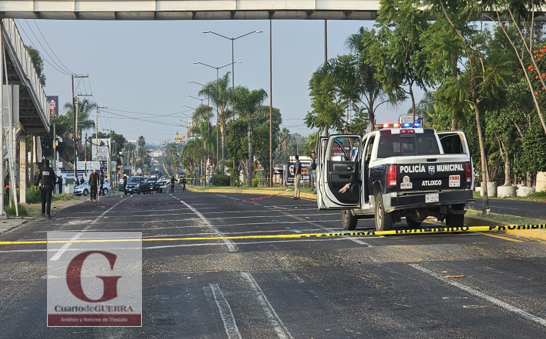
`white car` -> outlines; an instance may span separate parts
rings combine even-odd
[[[83,182],[85,183],[79,185],[75,187],[74,192],[75,195],[81,195],[86,196],[90,194],[90,188],[88,184],[88,181]],[[105,180],[103,187],[103,190],[102,195],[108,195],[112,188],[110,183],[109,182]]]

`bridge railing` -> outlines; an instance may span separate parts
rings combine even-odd
[[[49,107],[46,96],[31,58],[24,44],[14,20],[6,18],[3,21],[3,26],[9,40],[3,43],[10,43],[16,55],[14,56],[18,65],[22,70],[24,79],[21,79],[25,86],[29,88],[30,95],[37,109],[38,113],[43,119],[48,127],[50,123]]]

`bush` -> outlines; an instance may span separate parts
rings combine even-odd
[[[252,186],[254,187],[258,187],[259,183],[259,179],[257,174],[254,174],[252,180]]]
[[[39,189],[35,191],[33,186],[27,188],[26,195],[26,202],[30,204],[41,203],[41,193]]]
[[[217,175],[212,176],[212,182],[213,186],[230,186],[230,177],[226,175],[217,174]]]
[[[18,208],[19,216],[22,217],[27,217],[29,214],[27,210],[23,205],[19,204],[18,203]],[[8,216],[12,216],[12,217],[16,216],[15,206],[13,204],[10,208],[9,205],[5,207],[5,211]]]

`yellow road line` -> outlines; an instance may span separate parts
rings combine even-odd
[[[508,241],[517,242],[523,242],[523,240],[514,239],[500,235],[484,233],[481,233],[485,236],[497,238]]]

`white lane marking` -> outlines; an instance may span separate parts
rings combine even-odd
[[[462,284],[455,281],[450,280],[446,279],[440,275],[433,272],[417,264],[408,264],[412,267],[437,279],[460,289],[480,298],[484,299],[504,309],[514,313],[526,319],[536,322],[542,326],[546,327],[546,320],[542,318],[538,317],[520,309],[491,296],[487,295],[472,288]]]
[[[238,242],[237,245],[256,245],[276,243],[287,243],[291,242],[295,243],[302,242],[308,242],[331,241],[341,241],[346,239],[340,238],[325,238],[323,239],[293,239],[265,241],[258,241]],[[150,249],[150,250],[157,249],[173,248],[182,247],[190,247],[213,246],[224,246],[224,243],[200,243],[198,244],[188,244],[170,245],[154,246],[142,247],[143,250]],[[0,254],[18,253],[39,252],[48,252],[47,249],[31,249],[27,250],[12,250],[0,251]],[[123,248],[129,250],[138,248]],[[72,251],[72,249],[67,249],[67,251]],[[50,251],[55,251],[57,250],[48,250]]]
[[[193,207],[185,202],[181,200],[180,201],[180,202],[193,211],[196,215],[200,217],[203,222],[207,225],[215,232],[217,236],[221,237],[225,236],[224,234],[215,227],[198,211]],[[237,247],[233,241],[227,239],[223,239],[224,244],[228,247],[229,252],[236,252],[238,251]]]
[[[105,215],[110,211],[121,203],[121,202],[125,200],[126,199],[122,199],[118,203],[111,207],[96,218],[86,227],[81,232],[77,234],[72,238],[71,237],[71,241],[74,241],[80,238],[83,234],[83,232],[85,232],[88,230],[94,225]],[[59,260],[62,255],[72,244],[72,242],[68,242],[63,245],[58,251],[50,260],[51,261],[55,261]]]
[[[227,335],[229,339],[236,338],[242,338],[237,326],[232,310],[222,291],[216,283],[214,284],[209,284],[212,291],[213,296],[219,310],[224,326]]]
[[[248,281],[255,293],[259,302],[263,309],[269,321],[273,326],[279,338],[284,339],[293,338],[287,328],[286,328],[276,312],[273,308],[265,295],[260,287],[255,280],[252,274],[245,272],[241,272],[242,276]]]
[[[172,227],[160,227],[140,228],[142,227],[134,228],[124,228],[120,229],[112,228],[106,228],[102,229],[96,228],[93,230],[97,232],[101,231],[103,232],[126,231],[153,231],[174,229],[187,228],[199,228],[203,226],[197,225],[186,225],[188,226]],[[212,225],[218,227],[230,227],[253,226],[270,226],[274,225],[295,224],[302,224],[298,221],[276,221],[272,222],[270,221],[268,222],[250,223],[246,223],[223,225]],[[338,227],[334,227],[328,228],[326,227],[322,229],[334,232],[340,231]],[[316,223],[330,223],[339,220],[326,220],[324,221],[316,221]],[[272,231],[277,231],[282,232],[286,230],[286,228],[281,229],[272,229]],[[165,220],[162,222],[178,222],[181,220]],[[303,229],[291,229],[287,231],[296,231],[303,232]],[[36,231],[36,233],[46,233],[49,231]],[[44,240],[42,239],[24,239],[27,240]],[[308,231],[318,231],[315,229],[308,229]],[[468,233],[468,235],[474,235],[474,233]],[[74,230],[74,232],[78,232],[80,230]],[[148,223],[156,223],[151,221]],[[261,231],[255,231],[259,233]],[[251,231],[248,233],[252,233]]]
[[[240,200],[237,198],[231,197],[223,195],[217,194],[217,196],[218,196],[234,200]]]
[[[315,222],[312,222],[292,214],[284,211],[279,211],[277,210],[275,211],[283,215],[288,216],[294,219],[314,226],[324,230],[329,230],[329,229]],[[369,247],[373,247],[372,245],[364,241],[359,239],[347,238],[349,240],[361,245],[364,245]],[[328,214],[313,214],[312,213],[313,217],[318,216],[333,215],[330,213]],[[270,206],[262,204],[256,203],[254,204],[265,207],[270,207]]]

